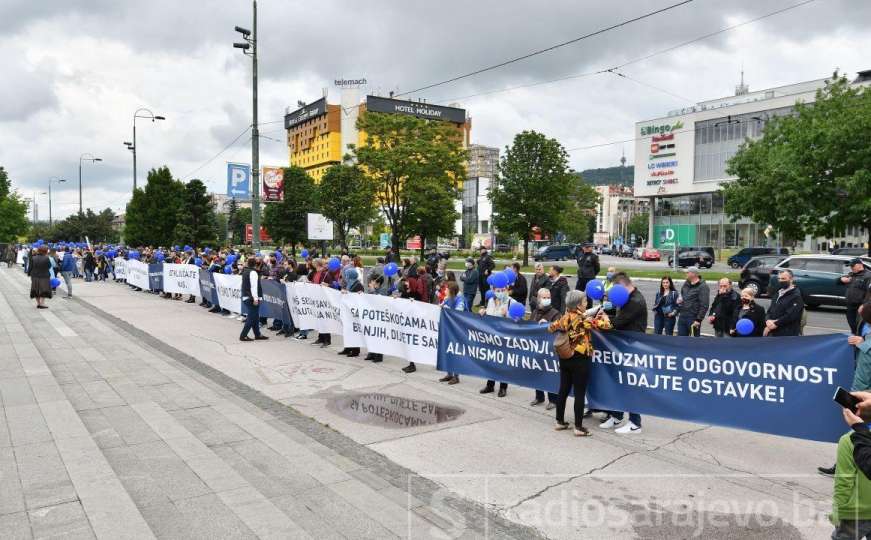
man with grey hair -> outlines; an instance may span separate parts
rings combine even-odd
[[[537,262],[534,266],[534,274],[530,280],[528,302],[530,307],[533,311],[537,308],[538,293],[541,288],[547,288],[549,277],[545,272],[543,263]]]
[[[532,312],[529,320],[533,322],[542,323],[550,323],[556,320],[560,317],[560,312],[551,305],[551,294],[549,289],[545,287],[540,287],[537,293],[535,307]],[[558,397],[555,393],[547,392],[547,401],[546,410],[552,410],[556,405]],[[541,390],[535,390],[535,398],[529,405],[536,406],[544,402],[545,396],[545,392]],[[543,272],[543,266],[539,263],[536,267],[541,267]]]
[[[679,306],[678,336],[699,336],[701,324],[707,313],[709,306],[709,290],[707,285],[700,275],[699,267],[691,266],[686,270],[687,278],[682,287],[677,302]]]

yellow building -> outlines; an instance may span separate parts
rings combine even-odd
[[[318,183],[328,167],[341,162],[343,153],[341,146],[341,107],[337,105],[328,105],[325,97],[321,99],[305,106],[285,116],[285,121],[290,165],[302,168]]]

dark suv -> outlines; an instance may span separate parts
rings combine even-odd
[[[761,296],[767,294],[768,284],[770,280],[771,270],[788,257],[787,255],[763,255],[751,259],[744,265],[740,274],[739,285],[740,289],[749,288],[755,291],[757,296]]]
[[[740,268],[747,264],[748,261],[754,257],[765,255],[775,255],[779,254],[784,255],[784,258],[790,254],[787,249],[783,248],[778,251],[778,249],[773,247],[748,247],[742,249],[727,259],[727,262],[731,268]]]
[[[573,245],[550,245],[540,248],[538,252],[534,254],[533,259],[536,261],[541,261],[554,260],[559,261],[571,259],[575,257],[575,250]]]
[[[801,291],[805,304],[809,308],[814,308],[822,305],[831,306],[845,306],[846,285],[839,280],[851,271],[849,262],[854,257],[839,255],[798,255],[789,257],[772,269],[769,277],[768,294],[772,296],[776,294],[778,285],[778,270],[785,268],[789,268],[795,276],[795,282]],[[863,257],[863,263],[867,269],[871,269],[871,259]]]
[[[695,250],[691,251],[680,251],[678,258],[678,267],[685,267],[696,266],[700,268],[711,268],[714,263],[714,258],[706,251]],[[669,255],[668,262],[669,267],[674,266],[674,257]]]

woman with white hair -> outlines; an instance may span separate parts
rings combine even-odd
[[[608,330],[612,328],[608,315],[599,309],[594,317],[586,314],[586,295],[578,290],[571,290],[566,295],[566,312],[548,327],[549,332],[561,332],[565,334],[565,338],[555,340],[560,366],[560,384],[556,412],[556,430],[566,430],[569,426],[564,416],[567,401],[570,391],[574,389],[574,435],[586,437],[592,435],[582,424],[584,415],[585,395],[591,364],[592,349],[591,330]]]

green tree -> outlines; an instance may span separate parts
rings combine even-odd
[[[342,247],[347,249],[347,237],[350,229],[361,227],[374,217],[376,211],[375,207],[373,185],[367,181],[362,171],[358,166],[352,165],[337,164],[328,168],[318,186],[318,205],[323,215],[334,223]]]
[[[266,205],[263,220],[263,225],[273,239],[280,244],[291,244],[292,254],[295,254],[295,246],[307,240],[307,214],[317,210],[318,189],[311,177],[300,167],[284,168],[284,194],[283,201]]]
[[[595,226],[595,219],[593,219],[593,227],[590,226],[590,217],[595,215],[596,206],[601,198],[595,188],[584,181],[580,175],[572,174],[572,183],[569,198],[569,204],[566,210],[562,215],[562,222],[559,229],[566,235],[567,242],[578,243],[592,240],[592,233]]]
[[[528,265],[528,247],[533,228],[538,227],[543,234],[553,234],[564,224],[563,215],[570,207],[572,194],[577,185],[568,165],[568,154],[559,142],[535,131],[525,131],[515,136],[512,146],[506,148],[498,167],[498,179],[490,186],[489,197],[493,206],[493,224],[500,234],[513,234],[523,240],[523,264]]]
[[[145,188],[135,190],[132,199],[127,205],[125,235],[127,243],[134,246],[142,245],[169,246],[175,242],[175,229],[184,199],[185,188],[183,183],[173,178],[169,169],[166,166],[149,171]]]
[[[230,244],[234,243],[235,239],[239,230],[240,222],[239,224],[238,214],[239,206],[235,198],[231,198],[227,204],[227,226]]]
[[[228,224],[228,219],[226,215],[222,213],[216,213],[215,220],[218,238],[217,244],[220,246],[224,246],[228,240],[229,229]]]
[[[793,115],[772,118],[766,125],[761,139],[747,141],[728,163],[727,172],[737,178],[722,187],[726,212],[734,219],[746,216],[761,224],[767,224],[788,237],[795,238],[808,234],[822,236],[836,236],[852,225],[865,228],[869,233],[868,246],[871,255],[871,144],[871,91],[866,87],[851,86],[847,79],[836,72],[823,88],[817,91],[816,100],[813,104],[797,103]]]
[[[452,183],[440,183],[430,182],[425,179],[415,179],[407,181],[406,188],[409,192],[409,213],[410,229],[421,237],[420,250],[422,260],[428,240],[436,240],[440,237],[447,237],[453,235],[455,231],[455,223],[459,216],[454,204],[459,195],[458,191]]]
[[[49,235],[52,241],[66,241],[81,238],[86,238],[95,243],[117,242],[119,235],[112,225],[115,214],[109,207],[98,213],[94,213],[93,209],[87,208],[84,213],[73,214],[55,224]]]
[[[214,205],[208,194],[206,187],[200,179],[193,179],[184,186],[183,202],[177,216],[177,221],[174,233],[174,241],[180,244],[185,244],[197,248],[215,242],[217,235],[217,226]]]
[[[8,174],[4,168],[0,165],[0,241],[5,242],[16,242],[19,236],[26,234],[29,226],[27,218],[28,205],[16,192],[12,191]]]
[[[452,123],[420,119],[412,116],[366,112],[357,119],[357,128],[367,134],[366,145],[359,147],[350,144],[351,152],[371,183],[375,199],[391,230],[393,250],[398,250],[408,237],[428,232],[421,230],[421,220],[413,215],[411,202],[414,198],[412,186],[420,186],[426,183],[437,192],[456,193],[456,187],[465,179],[467,153],[462,146],[462,135]]]
[[[630,235],[634,234],[636,238],[636,243],[640,243],[640,239],[649,240],[647,237],[648,236],[649,214],[645,213],[646,214],[636,214],[631,217],[628,226],[628,232]]]
[[[237,226],[233,231],[234,236],[233,241],[234,244],[242,244],[245,240],[245,233],[246,225],[253,224],[252,217],[252,209],[249,207],[238,207],[236,214]]]

